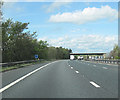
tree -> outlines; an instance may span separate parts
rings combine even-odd
[[[0,1],[0,64],[2,61],[2,9],[3,3],[4,2]]]
[[[115,45],[113,49],[110,53],[109,56],[110,54],[110,59],[112,57],[116,59],[120,59],[120,47],[117,45]]]
[[[2,23],[2,39],[3,55],[3,62],[15,61],[24,60],[32,59],[35,56],[31,56],[31,52],[34,50],[30,48],[32,48],[32,41],[34,38],[35,32],[31,34],[30,35],[30,31],[24,31],[29,28],[27,27],[29,23],[24,23],[16,21],[17,22],[13,22],[12,19],[8,19],[7,21]]]
[[[67,59],[69,58],[69,54],[73,51],[70,49],[68,49],[60,47],[49,47],[49,43],[48,45],[47,41],[41,41],[43,40],[38,41],[36,38],[36,32],[30,33],[30,31],[28,31],[28,24],[30,23],[24,23],[16,21],[14,22],[13,23],[12,19],[9,19],[4,22],[2,22],[2,48],[3,62],[9,62],[25,60],[29,60],[34,59],[34,55],[37,54],[38,54],[40,59]]]
[[[37,51],[40,59],[46,59],[47,57],[47,53],[48,45],[47,41],[43,41],[41,40],[36,43],[38,44]]]

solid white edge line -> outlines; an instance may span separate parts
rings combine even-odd
[[[91,84],[97,88],[100,88],[100,86],[95,83],[96,82],[90,81]]]
[[[79,71],[76,71],[74,72],[79,73]]]
[[[36,69],[29,73],[18,79],[4,87],[0,89],[0,93],[1,93],[7,89],[11,87],[19,82],[29,76],[43,68],[53,63],[57,62],[59,61],[55,61],[50,63],[49,63]]]

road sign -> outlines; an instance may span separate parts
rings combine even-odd
[[[38,55],[36,53],[35,56],[36,60],[38,57]]]

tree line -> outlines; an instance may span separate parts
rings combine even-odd
[[[35,54],[38,54],[40,60],[41,59],[67,59],[69,58],[69,54],[73,51],[70,49],[69,49],[61,47],[57,47],[49,46],[49,43],[46,41],[41,41],[43,40],[38,41],[37,38],[36,32],[31,33],[28,29],[28,25],[31,23],[24,23],[17,21],[14,22],[12,19],[5,20],[7,21],[2,22],[2,62],[11,62],[15,61],[30,60],[35,59]]]
[[[116,43],[113,49],[114,50],[111,50],[108,56],[108,58],[116,59],[120,59],[120,48]]]

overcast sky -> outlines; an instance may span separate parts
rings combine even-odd
[[[4,19],[13,18],[14,21],[29,22],[30,22],[29,28],[30,32],[37,31],[38,36],[38,40],[46,40],[51,46],[55,46],[57,47],[61,46],[63,47],[72,49],[74,53],[81,52],[109,52],[114,46],[118,41],[118,3],[116,2],[66,2],[13,2],[9,3],[5,3],[3,9]]]

